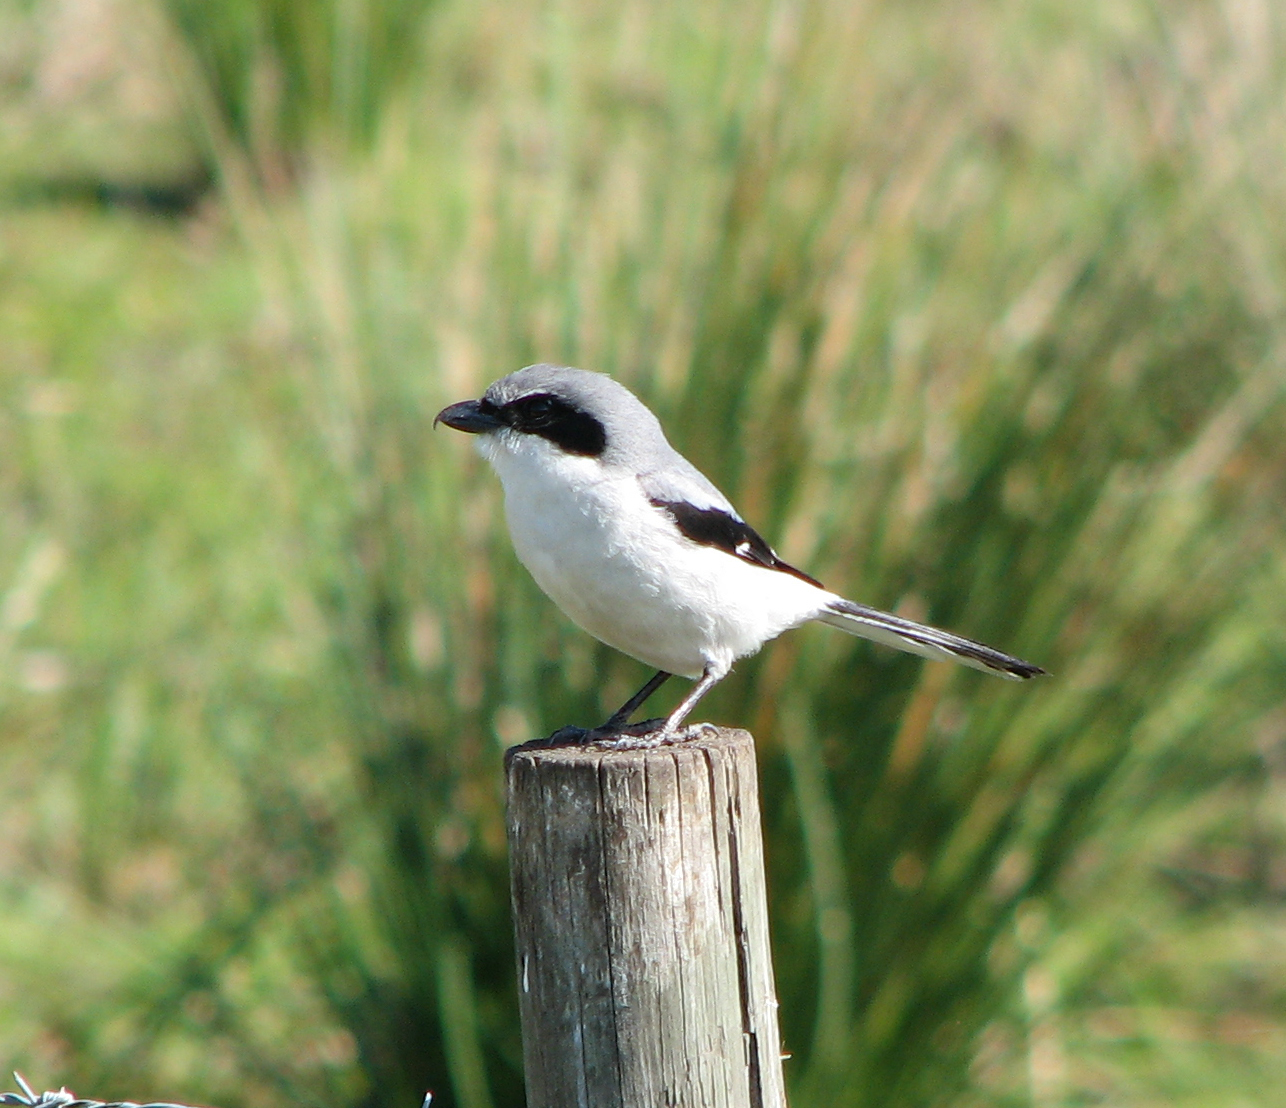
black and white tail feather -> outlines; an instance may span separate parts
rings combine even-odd
[[[1046,673],[1042,668],[973,640],[847,600],[841,599],[828,606],[818,620],[853,635],[930,659],[959,662],[978,670],[1013,680],[1024,680]]]

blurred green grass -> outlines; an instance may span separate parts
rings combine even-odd
[[[126,126],[136,144],[85,140],[77,179],[219,186],[170,217],[101,203],[111,190],[32,191],[31,180],[66,180],[32,154],[0,175],[0,491],[0,1056],[37,1083],[95,1095],[246,1104],[416,1104],[426,1088],[465,1108],[521,1102],[501,810],[502,746],[604,712],[642,673],[568,626],[527,579],[508,549],[494,480],[458,440],[429,433],[433,412],[522,363],[548,358],[612,372],[644,395],[685,450],[792,561],[853,597],[929,618],[1046,664],[1055,677],[1021,689],[808,629],[778,641],[709,698],[708,718],[752,727],[761,753],[777,972],[794,1105],[1270,1104],[1286,1072],[1282,942],[1286,633],[1283,420],[1283,17],[1258,3],[710,3],[177,4],[163,14],[118,0],[117,19],[151,29],[158,73],[177,84],[149,117],[183,133]],[[138,119],[107,58],[77,95],[48,76],[76,7],[10,3],[0,138],[30,153],[37,120]]]

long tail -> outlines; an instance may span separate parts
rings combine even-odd
[[[975,641],[843,599],[837,599],[815,618],[857,636],[931,659],[956,661],[976,669],[1013,680],[1024,680],[1047,672],[1039,667]]]

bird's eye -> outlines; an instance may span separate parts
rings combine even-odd
[[[526,398],[522,403],[524,417],[529,421],[537,423],[547,421],[558,411],[558,405],[552,397],[542,394]]]

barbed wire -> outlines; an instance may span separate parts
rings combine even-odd
[[[190,1108],[190,1106],[161,1102],[138,1104],[134,1102],[104,1102],[77,1097],[64,1087],[56,1091],[45,1091],[37,1096],[21,1074],[14,1071],[14,1077],[22,1093],[0,1093],[0,1105],[18,1108]],[[420,1108],[431,1108],[433,1095],[430,1091],[425,1097]]]

